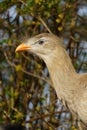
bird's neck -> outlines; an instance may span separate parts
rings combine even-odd
[[[64,48],[60,47],[60,48],[57,49],[56,47],[56,51],[55,49],[53,53],[52,51],[52,54],[47,58],[45,60],[47,66],[50,74],[51,79],[53,83],[53,85],[56,91],[58,96],[61,95],[59,96],[64,96],[60,94],[63,94],[62,91],[66,91],[67,94],[67,92],[70,88],[70,83],[72,80],[74,75],[76,75],[75,69],[74,68],[71,62],[71,60],[69,56]]]

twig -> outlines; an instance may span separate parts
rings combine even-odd
[[[39,76],[31,73],[27,71],[22,68],[19,69],[24,73],[28,75],[42,80],[50,84],[50,86],[52,86],[51,82],[42,77]],[[9,65],[15,68],[18,66],[16,65],[9,60],[7,55],[5,51],[3,51],[5,57]]]
[[[24,5],[27,6],[27,5],[24,1],[20,0],[18,1],[20,2]]]
[[[38,17],[39,20],[44,26],[48,31],[48,32],[52,34],[51,30],[50,30],[46,24],[41,17]]]
[[[48,80],[49,80],[44,72],[45,71],[40,70],[41,74],[43,74],[43,75],[47,81]],[[23,53],[21,53],[24,58],[29,61],[30,61],[29,57],[27,56]],[[38,64],[34,59],[35,65],[37,65]]]
[[[32,119],[26,121],[26,123],[32,122],[36,120],[42,119],[46,117],[51,116],[55,114],[59,114],[63,112],[68,112],[66,111],[56,111],[58,112],[54,112],[41,115],[43,114],[40,114],[40,116],[34,118],[30,118]]]

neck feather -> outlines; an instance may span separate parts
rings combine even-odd
[[[69,76],[72,75],[74,73],[76,73],[71,61],[71,60],[65,49],[66,48],[60,47],[57,48],[47,57],[45,59],[46,64],[50,73],[52,72],[53,73],[59,73],[60,76],[63,76],[66,75],[64,76],[69,75]]]
[[[73,66],[70,58],[66,51],[63,47],[59,47],[61,48],[56,48],[49,56],[44,59],[49,71],[51,79],[53,83],[53,87],[54,87],[56,91],[58,96],[62,97],[64,96],[63,93],[65,90],[66,92],[70,90],[71,91],[70,89],[72,89],[71,87],[71,83],[73,78],[76,74],[75,70]]]

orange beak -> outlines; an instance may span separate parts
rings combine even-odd
[[[16,48],[15,52],[27,50],[31,48],[29,45],[24,44],[21,44]]]

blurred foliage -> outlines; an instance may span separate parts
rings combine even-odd
[[[28,52],[17,54],[19,53],[15,53],[15,49],[19,43],[29,37],[43,32],[47,32],[50,30],[55,34],[59,36],[64,36],[64,43],[66,44],[66,48],[71,58],[77,72],[87,72],[87,16],[82,9],[86,7],[87,12],[87,0],[80,1],[82,0],[75,1],[77,0],[16,0],[0,0],[0,57],[0,113],[0,124],[9,123],[9,122],[14,123],[20,123],[27,126],[30,130],[53,130],[59,128],[58,130],[61,130],[61,128],[66,128],[72,130],[77,129],[73,125],[73,119],[72,117],[61,104],[57,98],[56,94],[54,90],[49,83],[49,75],[45,65],[38,57],[32,55],[27,53]]]

